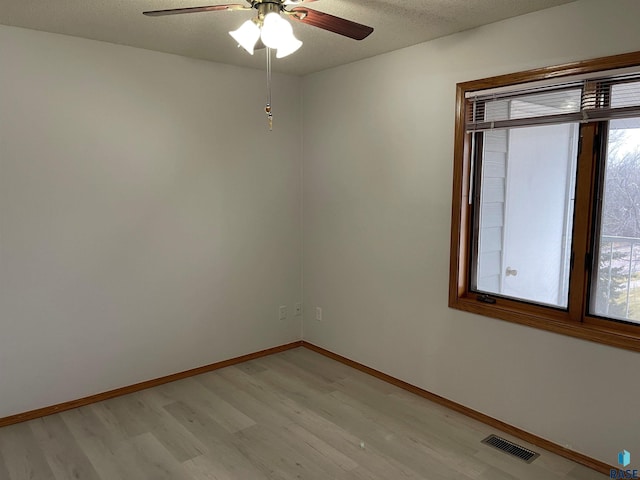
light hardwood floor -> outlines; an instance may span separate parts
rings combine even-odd
[[[354,479],[398,480],[403,479],[564,480],[587,480],[608,478],[599,473],[496,431],[485,425],[304,348],[298,348],[173,383],[28,422],[0,429],[0,480],[64,480],[68,479],[107,480],[171,480]],[[530,465],[479,442],[493,432],[542,454]]]

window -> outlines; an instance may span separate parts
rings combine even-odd
[[[640,351],[640,52],[458,84],[453,197],[449,306],[628,349]]]

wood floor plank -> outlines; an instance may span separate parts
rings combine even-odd
[[[298,444],[305,450],[316,453],[322,459],[322,463],[326,463],[335,464],[338,468],[348,472],[357,468],[360,465],[355,461],[328,443],[324,441],[310,431],[296,424],[293,424],[285,428],[287,435],[291,435],[291,439]]]
[[[144,480],[189,480],[190,476],[180,463],[172,456],[156,438],[152,433],[145,433],[130,440],[128,445],[124,446],[117,452],[121,461],[125,463],[132,471],[136,471],[136,474],[129,477]]]
[[[9,480],[10,478],[9,472],[5,463],[4,459],[2,455],[2,451],[0,449],[0,479],[5,479]],[[1,436],[1,431],[0,434]]]
[[[535,462],[528,464],[516,458],[511,457],[503,452],[488,447],[479,450],[475,455],[476,458],[497,469],[510,474],[521,480],[535,480],[539,479],[552,480],[559,480],[566,477],[559,473],[551,472]]]
[[[270,477],[284,480],[332,478],[342,470],[333,464],[318,461],[318,455],[314,452],[294,443],[287,435],[275,435],[271,429],[257,425],[251,428],[235,433],[233,441],[237,448],[258,468]]]
[[[205,455],[203,455],[183,462],[183,467],[191,477],[194,480],[235,480],[239,477],[234,476],[233,472],[228,471],[224,466]]]
[[[465,416],[455,413],[443,406],[437,405],[430,402],[425,402],[423,398],[401,389],[397,389],[390,393],[390,397],[398,399],[406,410],[410,421],[428,430],[430,434],[436,434],[440,443],[446,443],[450,440],[458,443],[475,445],[479,448],[486,449],[487,445],[481,445],[477,442],[496,432],[492,427]],[[577,465],[573,462],[557,455],[543,455],[536,460],[536,465],[547,469],[551,472],[558,473],[565,475]],[[508,434],[498,432],[500,436],[536,452],[538,447]],[[361,391],[359,397],[368,392]]]
[[[96,405],[89,405],[63,412],[59,415],[65,423],[80,445],[90,445],[96,448],[103,449],[109,449],[113,451],[129,437],[120,429],[112,427],[104,423],[96,413],[95,409]]]
[[[114,398],[107,401],[90,405],[93,411],[114,435],[124,439],[132,438],[147,433],[149,429],[140,418],[133,414],[127,406],[131,400],[131,395],[125,395],[125,396]]]
[[[604,476],[599,473],[582,465],[575,465],[567,474],[567,478],[573,480],[601,480]]]
[[[265,424],[273,427],[293,425],[299,425],[313,432],[319,438],[343,452],[361,465],[365,465],[376,472],[382,478],[419,478],[418,475],[384,455],[369,448],[361,449],[361,439],[351,434],[340,425],[295,402],[280,391],[277,386],[270,385],[262,379],[255,378],[247,378],[243,372],[228,370],[223,375],[216,375],[203,380],[210,388],[214,388],[222,395],[227,395],[235,399],[242,408],[250,408],[260,424]],[[356,470],[366,470],[363,466]]]
[[[285,351],[277,357],[302,369],[303,371],[318,377],[328,384],[353,376],[354,372],[358,371],[338,362],[336,362],[326,357],[318,358],[316,353],[306,349],[298,349],[298,351],[290,353]],[[363,373],[366,377],[374,378],[367,375]]]
[[[260,365],[255,362],[247,362],[240,364],[233,366],[238,369],[250,375],[266,370],[266,367]]]
[[[260,480],[268,477],[251,463],[235,446],[232,440],[232,434],[225,430],[204,412],[183,402],[177,402],[164,408],[207,447],[208,453],[204,456],[217,464],[219,469],[226,472],[234,478],[243,478]]]
[[[38,479],[39,480],[56,480],[52,470],[49,466],[42,449],[29,427],[28,422],[0,428],[0,450],[10,480]]]
[[[477,477],[488,468],[483,462],[478,461],[474,456],[478,449],[485,446],[479,442],[485,437],[481,434],[469,435],[470,431],[452,428],[450,424],[443,415],[429,415],[422,411],[413,410],[404,402],[397,397],[393,397],[376,389],[374,384],[363,382],[359,379],[348,377],[335,383],[337,391],[333,396],[345,403],[353,402],[354,407],[362,411],[368,412],[369,418],[374,418],[377,423],[384,425],[391,430],[399,430],[418,439],[416,446],[430,457],[437,458],[454,470],[473,478]],[[458,433],[465,433],[461,438]]]
[[[208,412],[214,420],[230,433],[234,433],[256,425],[255,421],[240,410],[226,401],[216,394],[210,391],[201,398],[195,399],[189,402]]]
[[[430,475],[436,478],[450,478],[454,470],[458,478],[466,479],[471,478],[478,473],[475,469],[471,473],[465,469],[460,469],[458,464],[447,463],[448,458],[443,458],[430,448],[426,438],[417,434],[415,429],[399,423],[385,413],[371,409],[362,401],[356,400],[339,392],[333,392],[330,396],[330,401],[339,404],[339,408],[346,421],[350,422],[360,432],[362,436],[367,438],[366,442],[395,459],[398,462],[409,467],[421,475]],[[450,456],[465,455],[464,451],[452,451]],[[369,429],[372,424],[376,424],[376,429]]]
[[[171,416],[167,414],[167,418],[163,417],[151,431],[151,432],[158,440],[171,454],[177,461],[181,462],[201,456],[207,452],[207,448],[194,436],[185,428]]]
[[[260,363],[268,368],[265,371],[257,374],[258,377],[263,373],[275,372],[280,375],[290,378],[294,378],[297,384],[302,384],[317,392],[323,393],[327,393],[335,390],[332,379],[317,375],[298,366],[297,362],[288,361],[285,357],[273,355],[259,359]]]
[[[594,480],[608,477],[521,441],[481,423],[307,349],[298,348],[120,397],[17,425],[0,428],[0,480],[379,480]],[[492,432],[542,454],[530,465],[479,442]]]
[[[481,474],[478,478],[478,480],[520,480],[519,478],[511,474],[492,466],[491,466]]]
[[[265,372],[254,376],[254,381],[263,381],[262,390],[269,388],[281,391],[296,404],[308,409],[323,417],[335,426],[339,425],[352,433],[357,440],[354,444],[359,446],[362,441],[368,445],[367,451],[371,452],[385,464],[392,467],[393,475],[386,478],[424,478],[407,464],[397,461],[397,456],[389,454],[394,452],[402,456],[411,442],[405,445],[393,438],[392,432],[381,427],[378,423],[369,421],[361,415],[361,412],[335,401],[331,396],[338,393],[334,391],[323,393],[317,390],[312,382],[297,382],[296,377],[277,369],[270,369]],[[445,478],[434,476],[440,473],[445,474],[444,468],[431,468],[431,474],[436,478]]]
[[[127,480],[127,476],[123,477],[119,461],[115,453],[128,439],[113,432],[115,431],[106,426],[95,413],[91,405],[63,412],[60,416],[78,444],[95,469],[101,479]]]
[[[152,434],[171,454],[179,463],[206,453],[206,448],[164,409],[158,402],[154,402],[150,392],[140,392],[128,396],[126,407],[127,413],[135,417],[142,426],[141,429]]]
[[[173,402],[180,401],[186,402],[208,412],[223,428],[232,433],[255,425],[255,421],[244,414],[231,404],[219,397],[216,393],[206,389],[197,379],[190,378],[182,381],[179,387],[170,384],[162,385],[161,390],[166,398],[172,398]]]
[[[281,414],[278,406],[284,397],[274,395],[266,389],[260,389],[260,393],[256,396],[250,395],[251,385],[255,385],[252,377],[239,370],[228,370],[220,375],[204,376],[200,379],[204,386],[233,404],[241,411],[256,422],[262,425],[275,428],[282,428],[292,423],[292,420]],[[247,392],[244,387],[249,388]]]
[[[73,436],[60,416],[47,416],[28,423],[42,451],[57,480],[72,480],[76,479],[89,480],[101,480],[90,461]]]

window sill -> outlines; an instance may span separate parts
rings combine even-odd
[[[514,302],[500,299],[494,304],[488,304],[478,301],[475,294],[467,296],[457,297],[449,301],[449,307],[455,309],[503,320],[581,339],[628,350],[640,352],[640,337],[636,333],[621,331],[619,327],[615,329],[607,326],[608,321],[587,317],[581,322],[570,321],[566,312],[557,311],[541,312],[542,308],[534,306],[526,306],[532,311],[524,311],[523,306]],[[518,304],[517,308],[509,304]],[[637,328],[632,325],[630,329]]]

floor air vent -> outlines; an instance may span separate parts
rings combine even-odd
[[[495,435],[491,435],[481,441],[482,442],[517,458],[529,463],[533,462],[539,455],[539,454]]]

